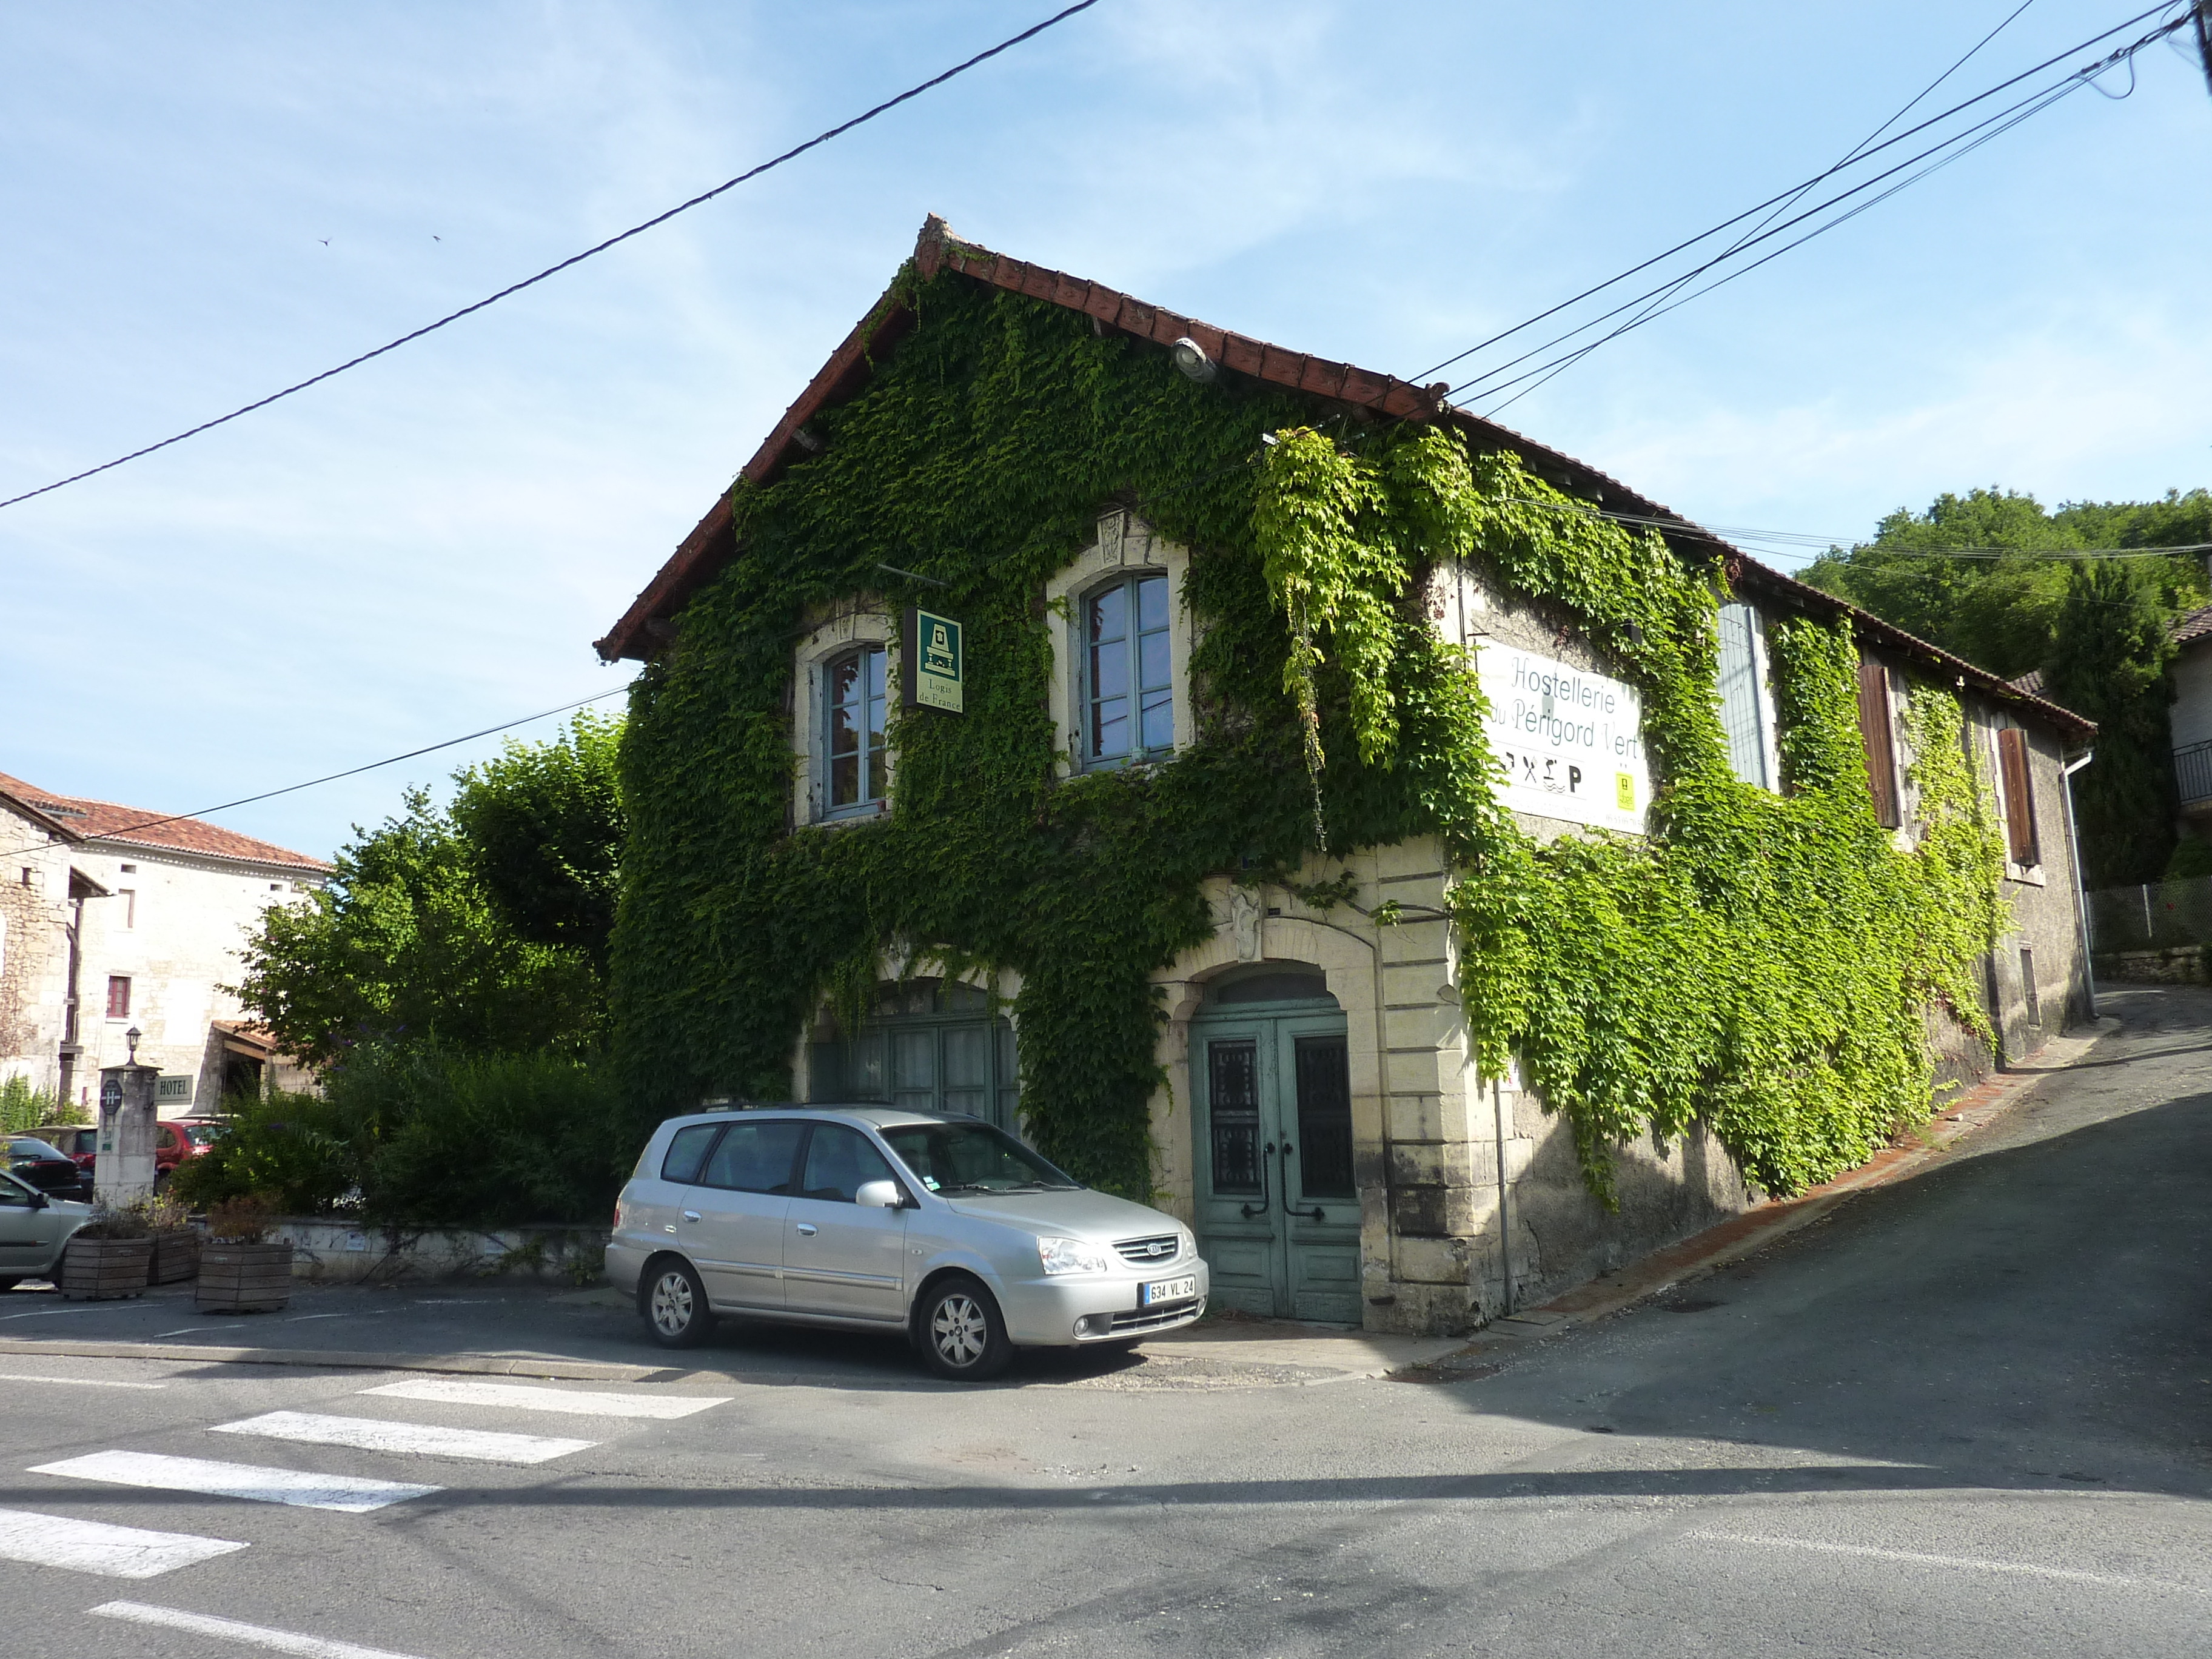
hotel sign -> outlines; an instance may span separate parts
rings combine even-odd
[[[1485,641],[1477,655],[1477,670],[1490,709],[1485,729],[1498,769],[1493,786],[1498,801],[1510,810],[1634,834],[1644,833],[1651,787],[1641,740],[1641,695],[1629,684],[1509,646]]]
[[[904,614],[902,644],[902,705],[906,708],[926,707],[951,712],[964,712],[964,655],[962,624],[957,621],[910,606]]]

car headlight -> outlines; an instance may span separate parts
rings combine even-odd
[[[1041,1237],[1036,1241],[1043,1271],[1048,1274],[1095,1273],[1110,1271],[1115,1258],[1104,1247],[1085,1241],[1065,1237]]]

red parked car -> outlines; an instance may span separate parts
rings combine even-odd
[[[172,1173],[181,1162],[204,1152],[220,1130],[220,1126],[208,1120],[157,1121],[155,1151],[155,1170],[157,1182]],[[33,1133],[71,1158],[79,1169],[88,1190],[94,1182],[98,1138],[97,1127],[87,1126],[48,1126]]]

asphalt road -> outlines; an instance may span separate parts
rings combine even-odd
[[[424,1659],[570,1659],[574,1656],[1252,1654],[2150,1656],[2212,1653],[2212,1344],[2205,1223],[2212,1183],[2212,994],[2172,989],[2111,995],[2126,1026],[1917,1178],[1865,1194],[1764,1255],[1620,1317],[1529,1347],[1496,1375],[1448,1384],[1314,1380],[1233,1367],[1046,1359],[981,1391],[935,1385],[896,1352],[858,1341],[740,1331],[701,1357],[721,1380],[536,1385],[585,1400],[453,1395],[454,1377],[0,1353],[9,1457],[0,1478],[0,1555],[48,1553],[74,1566],[0,1559],[0,1654],[218,1659],[268,1650],[271,1630]],[[83,1522],[240,1546],[135,1579],[88,1571],[109,1538]],[[182,1483],[273,1486],[291,1475],[293,1504],[178,1489]],[[369,1312],[403,1348],[415,1319],[397,1302]],[[626,1417],[643,1401],[708,1402],[684,1417]],[[589,1341],[647,1362],[658,1356],[593,1323]],[[54,1335],[62,1316],[0,1325]],[[346,1659],[343,1647],[291,1645],[313,1659]]]

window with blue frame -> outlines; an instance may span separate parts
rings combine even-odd
[[[1169,582],[1164,574],[1133,574],[1089,591],[1081,607],[1080,757],[1084,769],[1105,769],[1171,754],[1175,739],[1170,643]]]
[[[837,817],[880,811],[888,793],[888,751],[885,744],[886,650],[872,645],[831,658],[823,667],[823,738],[825,787],[823,797],[824,817]]]

